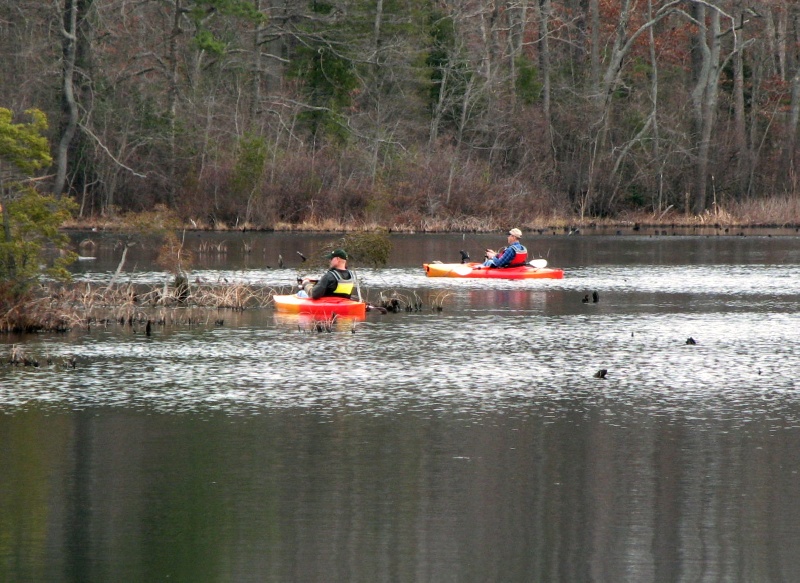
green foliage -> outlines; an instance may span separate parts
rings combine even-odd
[[[208,13],[214,11],[224,16],[232,16],[256,23],[260,23],[266,20],[266,16],[257,10],[252,0],[200,0],[195,4]]]
[[[0,279],[4,280],[3,290],[14,298],[21,296],[42,274],[65,280],[70,277],[65,267],[75,258],[74,253],[66,251],[68,240],[65,235],[59,232],[59,227],[69,218],[76,205],[70,199],[58,199],[38,193],[33,187],[22,184],[24,179],[30,178],[30,174],[52,162],[47,138],[42,135],[48,128],[47,118],[40,110],[32,109],[25,112],[33,121],[26,123],[14,123],[12,111],[0,107],[0,213],[2,217],[3,235],[0,239]],[[60,250],[60,255],[48,262],[47,253],[54,248]]]
[[[326,15],[330,14],[333,10],[333,5],[329,3],[320,1],[315,1],[311,3],[311,11],[317,14]]]
[[[208,30],[201,30],[194,36],[194,44],[199,49],[218,56],[224,54],[226,44],[218,39]]]
[[[67,281],[70,277],[66,267],[77,258],[75,253],[68,251],[69,239],[58,229],[76,209],[76,204],[69,198],[57,199],[53,196],[40,194],[33,188],[13,187],[16,194],[14,198],[5,200],[2,208],[4,224],[7,226],[6,237],[0,240],[0,279],[11,282],[14,295],[21,295],[43,275]],[[48,259],[54,249],[58,252],[56,256]]]
[[[44,134],[48,127],[47,119],[44,113],[37,109],[28,109],[25,113],[33,119],[30,123],[13,123],[13,116],[11,111],[0,107],[0,161],[4,166],[8,164],[19,173],[28,175],[45,166],[49,165],[52,161],[49,151],[49,143]],[[6,177],[0,173],[0,184]],[[0,172],[4,170],[0,165]]]
[[[429,32],[431,45],[426,64],[430,71],[430,81],[428,103],[429,111],[435,111],[440,108],[441,119],[452,127],[460,123],[462,107],[473,75],[469,58],[462,54],[457,47],[455,22],[448,16],[435,14],[431,16]]]
[[[543,86],[538,77],[538,70],[530,60],[521,54],[516,60],[517,71],[516,90],[518,97],[527,105],[531,105],[539,100]]]
[[[647,203],[646,193],[641,186],[634,183],[629,185],[627,189],[627,201],[629,205],[635,208],[644,208]]]
[[[301,48],[289,71],[289,76],[303,81],[303,89],[313,109],[303,113],[298,117],[308,124],[312,135],[322,132],[323,134],[336,137],[341,141],[347,138],[339,119],[339,112],[352,104],[352,94],[360,85],[353,62],[337,54],[327,45],[320,45]]]
[[[329,252],[336,248],[342,248],[346,250],[349,256],[350,260],[360,265],[379,267],[387,264],[392,249],[392,245],[391,241],[386,233],[380,232],[369,233],[363,232],[357,233],[350,233],[337,242],[326,247],[324,252]]]
[[[444,72],[448,66],[451,53],[455,44],[455,29],[453,20],[440,14],[431,14],[430,34],[431,46],[425,65],[430,68],[431,85],[429,99],[431,104],[436,104],[439,100],[440,93],[444,76]]]
[[[236,164],[233,172],[232,187],[240,195],[248,196],[260,185],[268,152],[267,142],[260,136],[244,136],[239,140]]]
[[[208,28],[208,22],[212,16],[232,17],[257,24],[261,24],[266,20],[266,16],[257,9],[251,0],[195,0],[189,5],[188,12],[190,17],[194,23],[196,31],[193,41],[197,48],[215,55],[223,55],[228,44],[220,39]]]

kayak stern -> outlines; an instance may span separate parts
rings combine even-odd
[[[326,297],[315,300],[308,298],[302,298],[292,294],[290,295],[279,295],[273,296],[276,311],[284,313],[309,314],[327,318],[335,315],[340,316],[365,317],[366,309],[366,303],[339,297]]]

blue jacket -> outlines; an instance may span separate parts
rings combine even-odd
[[[484,265],[494,267],[505,267],[511,263],[518,251],[523,252],[527,251],[519,241],[516,241],[504,249],[503,254],[485,262]]]

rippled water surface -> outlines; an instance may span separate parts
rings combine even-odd
[[[498,242],[486,236],[397,236],[388,268],[359,268],[363,293],[373,304],[392,296],[422,308],[337,322],[329,332],[302,317],[277,314],[270,308],[208,314],[190,309],[193,324],[158,326],[148,338],[140,328],[114,324],[63,334],[4,339],[54,363],[39,368],[0,366],[0,466],[0,580],[379,581],[784,581],[800,579],[800,538],[796,502],[800,493],[800,396],[797,392],[800,283],[800,239],[785,237],[540,236],[527,241],[532,253],[565,270],[564,280],[490,281],[426,278],[420,263],[435,259],[454,261],[464,247],[474,256]],[[214,240],[226,253],[197,253],[193,281],[239,283],[286,291],[305,268],[295,250],[309,256],[325,236],[231,235]],[[97,246],[96,258],[76,266],[76,279],[95,285],[110,282],[121,256],[110,237]],[[144,249],[129,260],[121,281],[160,285],[169,280]]]

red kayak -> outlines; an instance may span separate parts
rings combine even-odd
[[[563,279],[563,269],[550,268],[546,267],[546,260],[534,260],[528,264],[516,267],[495,268],[485,267],[480,263],[451,264],[439,263],[429,263],[423,264],[427,277],[478,278],[505,279],[515,280],[520,279]]]
[[[273,296],[277,312],[301,314],[310,314],[323,317],[330,317],[334,314],[340,316],[365,317],[366,303],[339,297],[324,297],[316,300],[306,297],[300,297],[293,295],[279,295]]]

